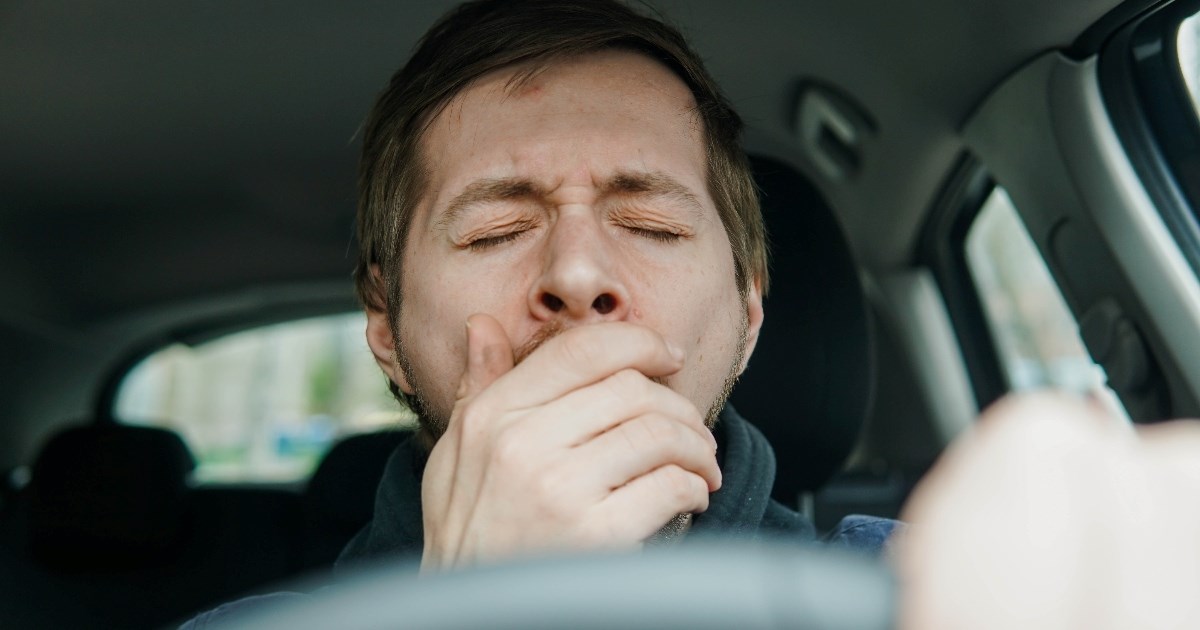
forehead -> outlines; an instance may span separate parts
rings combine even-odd
[[[499,68],[474,80],[450,99],[446,109],[484,103],[500,106],[532,98],[534,102],[549,89],[588,93],[592,98],[602,92],[633,107],[671,110],[676,113],[695,113],[695,100],[689,88],[677,75],[663,64],[640,52],[614,48],[521,63]]]
[[[430,124],[422,139],[422,153],[435,187],[462,187],[478,176],[503,177],[537,175],[570,175],[559,171],[567,165],[600,171],[704,169],[702,127],[691,91],[670,69],[639,53],[612,49],[543,63],[512,66],[485,75],[455,96]]]

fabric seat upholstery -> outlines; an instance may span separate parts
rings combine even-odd
[[[127,567],[166,561],[187,535],[189,508],[188,480],[196,462],[178,434],[163,429],[106,423],[72,427],[57,434],[45,445],[33,467],[30,488],[30,542],[33,553],[40,560],[59,567],[81,569],[114,566]]]
[[[765,319],[756,351],[730,399],[736,409],[764,432],[776,451],[778,466],[773,498],[794,507],[800,494],[817,490],[838,471],[855,444],[869,410],[874,384],[874,357],[867,304],[857,266],[843,232],[832,211],[816,188],[793,168],[773,159],[751,158],[770,241],[777,244],[772,250],[770,295],[764,300]]]
[[[399,443],[412,433],[408,430],[387,430],[378,432],[350,436],[335,444],[322,460],[308,482],[304,495],[306,522],[305,550],[306,564],[313,568],[329,568],[348,541],[373,517],[376,491],[388,459]]]

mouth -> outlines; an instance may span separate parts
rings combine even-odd
[[[568,328],[559,320],[556,319],[549,322],[541,328],[527,341],[515,349],[513,359],[514,365],[518,365],[547,341],[564,332]]]
[[[557,319],[549,322],[541,328],[528,340],[514,350],[514,366],[518,365],[546,342],[564,332],[569,328]],[[666,386],[667,384],[665,377],[654,376],[649,378],[652,382]]]

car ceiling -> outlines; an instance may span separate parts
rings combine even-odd
[[[65,329],[80,329],[155,306],[255,287],[319,281],[349,283],[357,129],[375,94],[407,56],[418,35],[453,2],[131,2],[109,3],[8,2],[0,5],[0,271],[0,323],[29,322]],[[746,2],[663,0],[658,6],[689,35],[750,125],[748,147],[806,166],[788,122],[797,81],[810,77],[833,83],[865,107],[877,125],[858,178],[841,184],[818,180],[839,214],[861,260],[872,269],[906,264],[923,214],[961,149],[955,130],[993,86],[1042,51],[1069,45],[1080,32],[1118,3],[1113,0],[934,0],[809,2],[789,0]]]

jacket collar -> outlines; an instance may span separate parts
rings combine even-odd
[[[714,431],[718,444],[718,460],[723,472],[722,487],[710,496],[709,508],[693,520],[687,539],[714,536],[753,537],[758,530],[770,502],[776,464],[774,454],[765,437],[727,404],[722,411]],[[338,558],[336,568],[340,571],[353,564],[386,557],[405,556],[419,557],[423,546],[423,524],[421,510],[421,480],[427,455],[414,438],[401,443],[390,457],[377,492],[373,520],[353,538]]]

